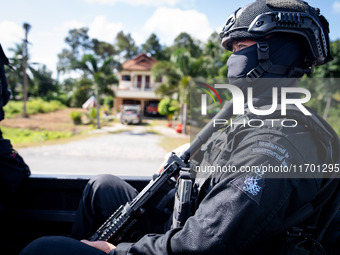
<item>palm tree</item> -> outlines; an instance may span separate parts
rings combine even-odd
[[[176,93],[178,93],[178,85],[181,78],[181,75],[175,63],[167,61],[160,61],[153,65],[151,72],[152,72],[152,76],[154,76],[156,81],[157,80],[161,80],[163,76],[164,78],[165,76],[165,82],[163,82],[160,86],[156,88],[156,94],[157,94],[163,97],[170,97]]]
[[[24,48],[23,44],[18,44],[17,42],[13,48],[9,48],[9,51],[13,52],[13,57],[10,57],[10,62],[13,69],[9,69],[7,70],[8,76],[8,85],[12,92],[12,96],[15,100],[17,97],[17,95],[19,88],[23,87],[23,60],[22,62]]]
[[[116,64],[113,57],[109,57],[102,62],[100,67],[98,64],[100,61],[94,56],[90,54],[86,54],[88,55],[84,55],[80,61],[75,63],[75,68],[83,71],[85,76],[89,74],[93,80],[94,84],[95,97],[97,101],[96,108],[97,128],[100,129],[99,108],[99,103],[100,95],[104,93],[108,93],[113,94],[113,92],[108,86],[112,84],[117,80],[113,72],[113,68]]]
[[[8,85],[12,92],[12,95],[13,99],[17,99],[18,97],[19,92],[23,92],[24,69],[24,44],[22,43],[16,43],[13,48],[9,48],[9,51],[13,53],[12,57],[9,57],[10,61],[10,63],[13,68],[9,68],[5,71],[8,75]],[[29,72],[27,76],[28,82],[28,87],[31,87],[33,85],[32,80],[32,75],[35,71],[34,65],[36,65],[36,63],[34,63],[28,62],[26,68]],[[23,95],[22,93],[22,97],[23,99]]]
[[[152,75],[156,77],[156,79],[162,76],[166,76],[166,81],[162,84],[156,89],[156,93],[162,96],[171,97],[177,94],[178,101],[180,102],[181,116],[181,123],[184,127],[182,132],[185,133],[186,132],[187,112],[187,105],[189,101],[189,93],[191,77],[192,74],[195,74],[195,64],[196,59],[192,58],[190,53],[187,49],[183,48],[177,48],[171,56],[170,61],[161,61],[155,64],[152,69]]]

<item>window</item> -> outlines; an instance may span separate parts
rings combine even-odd
[[[140,88],[142,87],[142,77],[143,76],[139,75],[137,77],[137,86],[135,87]]]
[[[129,75],[122,75],[122,80],[125,81],[131,81],[131,76]]]
[[[145,76],[145,88],[150,88],[151,87],[150,80],[150,76]]]

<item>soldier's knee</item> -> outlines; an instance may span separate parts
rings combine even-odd
[[[103,175],[99,175],[93,178],[89,181],[89,185],[91,186],[93,192],[107,192],[107,190],[111,190],[120,189],[120,187],[124,181],[122,180],[118,177],[113,175],[107,174],[101,174]]]
[[[45,236],[44,236],[33,241],[29,244],[21,251],[20,255],[37,255],[42,254],[47,255],[52,254],[56,254],[56,248],[60,248],[62,245],[64,241],[65,237]]]

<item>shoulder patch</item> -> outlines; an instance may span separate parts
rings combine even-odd
[[[287,162],[286,159],[290,158],[290,156],[287,150],[283,146],[275,144],[270,141],[264,141],[258,140],[256,146],[252,148],[252,154],[259,154],[266,155],[274,159],[278,162],[284,166],[287,166]]]
[[[252,175],[250,174],[244,174],[237,178],[231,181],[230,183],[244,193],[257,204],[260,205],[261,198],[263,189],[264,183],[263,173],[257,173]]]

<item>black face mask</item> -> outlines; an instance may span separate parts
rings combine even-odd
[[[297,67],[304,67],[304,59],[305,54],[303,45],[297,39],[280,35],[282,36],[275,36],[268,39],[270,61],[271,61],[273,65],[277,65],[284,66],[288,68]],[[259,62],[257,52],[257,46],[256,44],[239,51],[232,54],[228,60],[227,64],[228,70],[228,75],[229,83],[232,84],[239,78],[246,78],[246,76],[250,71],[258,66]],[[278,74],[272,73],[268,71],[263,74],[260,78],[281,78],[288,77],[288,71],[284,74]]]
[[[227,62],[229,83],[233,85],[234,81],[240,78],[245,78],[248,72],[250,71],[259,64],[257,53],[257,45],[255,44],[232,54],[229,58]]]
[[[273,65],[278,65],[286,67],[287,71],[281,74],[268,72],[266,70],[261,76],[261,78],[250,82],[246,79],[248,73],[259,66],[258,54],[257,49],[257,44],[248,47],[232,54],[227,61],[229,83],[238,87],[245,92],[248,87],[253,87],[254,100],[262,104],[271,99],[271,91],[272,87],[288,87],[295,86],[298,80],[294,79],[287,79],[289,76],[289,69],[293,67],[302,67],[304,64],[304,51],[299,41],[298,41],[286,36],[276,36],[268,39],[269,51],[269,59]]]

